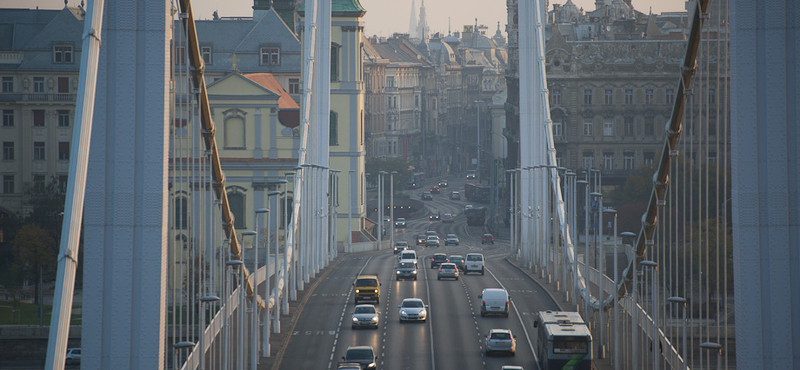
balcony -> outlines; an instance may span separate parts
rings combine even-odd
[[[11,51],[4,51],[0,53],[0,64],[19,64],[23,61],[24,57],[24,52],[18,51],[17,52]]]
[[[63,102],[76,102],[76,94],[62,93],[24,93],[21,100],[26,101],[40,101]]]

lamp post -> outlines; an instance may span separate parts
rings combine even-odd
[[[480,131],[481,133],[480,110],[480,105],[481,101],[479,100],[474,101],[476,107],[477,115],[476,125],[477,137],[476,149],[477,165],[476,177],[478,184],[481,184],[482,179],[481,176],[481,159],[480,150],[481,136]]]
[[[613,319],[614,325],[613,329],[614,345],[614,364],[615,370],[619,370],[619,338],[618,315],[618,310],[616,307],[618,303],[618,293],[617,286],[619,278],[618,275],[617,241],[617,211],[612,209],[604,210],[604,212],[614,216],[613,225],[614,229],[613,250],[614,260],[613,264],[614,276],[614,293],[613,291],[614,313]]]
[[[353,252],[352,239],[352,223],[353,201],[353,175],[357,171],[353,170],[349,170],[348,179],[348,250],[351,254]]]
[[[284,200],[284,266],[285,270],[284,277],[286,280],[284,284],[285,289],[283,295],[283,306],[284,312],[288,312],[289,299],[295,300],[294,281],[295,275],[294,270],[295,270],[293,262],[289,260],[289,254],[285,252],[289,249],[289,237],[290,233],[289,228],[289,212],[288,214],[289,202],[289,176],[294,176],[296,172],[290,171],[284,173],[284,178],[286,182]],[[292,260],[294,260],[296,251],[292,245]]]
[[[653,311],[653,361],[653,369],[658,370],[660,362],[658,359],[660,350],[660,342],[658,334],[658,326],[657,322],[658,318],[657,301],[657,270],[658,264],[655,262],[646,260],[641,262],[641,265],[647,268],[651,268],[653,273],[652,282],[652,289]]]
[[[304,290],[304,284],[308,282],[308,262],[311,251],[311,229],[312,221],[311,204],[309,201],[309,190],[310,174],[311,164],[301,164],[302,172],[299,178],[300,183],[298,187],[301,188],[301,201],[302,203],[300,208],[302,215],[298,215],[297,220],[302,220],[301,239],[298,250],[298,276],[296,288],[300,290]]]
[[[251,315],[251,326],[254,330],[251,330],[251,368],[255,370],[257,363],[257,354],[258,340],[256,328],[258,327],[258,321],[257,306],[255,303],[257,300],[254,293]],[[242,237],[247,236],[255,236],[254,247],[253,268],[251,274],[253,278],[253,286],[257,287],[258,283],[257,279],[258,263],[258,240],[259,238],[258,231],[242,231]],[[265,285],[268,285],[269,276],[266,275]],[[265,267],[267,274],[269,271],[268,263]],[[268,305],[265,305],[266,312],[268,312]],[[256,225],[257,223],[257,217],[258,213],[256,213]],[[267,254],[267,264],[268,262],[268,252]]]
[[[195,343],[190,341],[183,341],[174,344],[173,347],[175,350],[175,354],[173,357],[173,369],[178,369],[180,363],[179,359],[179,355],[182,350],[191,348],[195,346]]]
[[[584,225],[584,278],[586,281],[586,288],[588,289],[588,227],[589,188],[589,183],[585,180],[577,180],[576,183],[578,185],[584,185],[585,200],[584,205],[585,212]],[[584,297],[584,318],[588,323],[589,314],[589,310],[588,301],[587,297]],[[576,271],[577,269],[577,262],[576,260]],[[577,198],[577,193],[576,194],[576,200]]]
[[[331,188],[329,192],[329,209],[328,216],[329,220],[328,224],[330,229],[329,234],[329,243],[330,241],[329,251],[330,251],[328,260],[326,260],[326,264],[332,261],[335,256],[337,251],[336,242],[336,232],[337,224],[336,211],[338,195],[338,176],[341,170],[331,169],[329,171],[329,181]]]
[[[268,217],[267,228],[267,257],[265,260],[267,274],[265,280],[265,288],[264,292],[265,306],[265,322],[269,322],[269,311],[268,307],[269,297],[268,291],[269,275],[269,257],[271,253],[271,224]],[[277,277],[278,265],[277,261],[278,257],[277,243],[277,239],[276,237],[275,250],[275,257],[274,261],[275,271],[275,287],[274,291],[275,295],[273,298],[274,305],[273,310],[274,314],[273,333],[280,333],[280,324],[279,320],[280,310],[280,306],[278,303]],[[267,193],[267,212],[269,212],[271,205],[271,197],[281,194],[279,191],[271,191]],[[268,332],[268,325],[265,323],[265,332]],[[267,334],[264,338],[268,338]]]
[[[720,370],[721,368],[722,359],[721,355],[722,351],[722,347],[720,344],[712,342],[705,342],[700,344],[700,348],[706,350],[710,351],[708,352],[715,351],[717,354],[717,370]]]
[[[378,171],[378,206],[379,210],[378,215],[378,223],[379,227],[378,234],[378,250],[382,250],[382,239],[384,227],[383,225],[384,211],[383,207],[384,187],[384,175],[389,173],[385,171]]]
[[[683,369],[688,370],[687,346],[686,319],[686,299],[678,296],[668,297],[667,301],[683,308],[682,312],[683,316],[682,321],[682,351]]]
[[[216,302],[220,300],[220,298],[216,296],[205,296],[200,299],[201,303],[201,314],[200,323],[201,329],[199,332],[199,369],[204,370],[205,350],[204,342],[205,332],[205,318],[206,314],[205,307],[206,303]]]
[[[511,237],[511,241],[510,245],[509,256],[511,256],[512,252],[516,250],[515,216],[515,208],[516,204],[514,188],[515,182],[515,178],[514,176],[516,171],[513,169],[505,170],[509,177],[510,182],[509,183],[509,213]]]
[[[595,257],[598,270],[598,298],[600,302],[603,302],[603,277],[604,273],[603,266],[603,248],[602,241],[597,236],[597,230],[599,230],[602,223],[602,208],[599,206],[598,213],[598,219],[596,229],[596,237],[595,252],[597,253],[599,248],[599,256]],[[604,358],[605,352],[604,323],[604,313],[601,306],[599,314],[599,323],[600,341],[599,345],[600,351],[599,358]],[[602,194],[595,192],[590,194],[592,198],[597,200],[598,206],[602,201]]]
[[[394,211],[394,204],[393,199],[394,201],[393,184],[393,175],[398,173],[396,171],[392,171],[390,174],[390,219],[391,225],[390,246],[393,247],[394,245],[395,224]]]
[[[243,312],[245,304],[244,294],[243,273],[242,268],[243,264],[243,260],[233,260],[226,262],[226,265],[231,268],[232,275],[235,268],[238,273],[238,284],[237,288],[239,292],[238,297],[239,295],[238,314],[239,328],[237,336],[237,369],[242,370],[244,361],[244,350],[243,339],[244,331],[240,329],[244,327],[244,317]]]

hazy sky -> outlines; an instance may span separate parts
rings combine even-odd
[[[493,34],[499,21],[503,32],[506,21],[506,0],[425,0],[428,23],[431,32],[448,32],[448,23],[451,30],[456,31],[461,29],[463,25],[474,24],[477,16],[478,23],[488,26],[490,34]],[[365,18],[365,34],[388,36],[395,32],[408,32],[412,0],[360,0],[367,11]],[[192,0],[196,16],[200,19],[209,19],[214,10],[219,10],[220,16],[252,16],[252,0]],[[686,0],[632,0],[633,6],[639,11],[648,13],[651,6],[654,13],[684,10]],[[64,0],[0,0],[0,8],[33,8],[37,6],[44,9],[63,9]],[[594,10],[594,0],[572,0],[575,5],[586,10]],[[78,6],[81,0],[69,0],[69,6]],[[551,8],[554,3],[564,3],[568,0],[550,0]],[[422,0],[414,0],[417,14]]]

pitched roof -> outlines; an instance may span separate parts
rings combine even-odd
[[[288,92],[283,87],[271,73],[250,73],[243,76],[250,80],[272,92],[280,96],[278,100],[278,105],[280,109],[299,109],[299,105],[294,100]]]

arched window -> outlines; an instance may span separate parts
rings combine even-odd
[[[338,138],[338,114],[334,111],[330,111],[330,132],[329,145],[334,146],[339,145]]]
[[[234,217],[234,227],[243,231],[246,227],[245,210],[245,195],[239,188],[228,191],[230,192],[227,194],[230,210]]]
[[[245,112],[238,109],[231,109],[224,112],[224,147],[227,149],[245,149],[245,137],[246,133],[245,126],[246,119]]]
[[[188,225],[188,217],[187,200],[185,196],[179,196],[174,199],[174,227],[177,229],[187,229]]]

